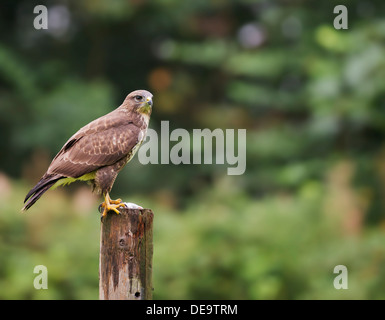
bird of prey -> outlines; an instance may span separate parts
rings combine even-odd
[[[24,201],[25,205],[22,210],[27,210],[49,189],[68,184],[77,181],[87,181],[91,183],[94,192],[104,196],[104,201],[100,207],[103,211],[102,218],[111,210],[119,214],[118,208],[125,206],[121,199],[111,200],[109,193],[119,172],[133,157],[145,138],[152,109],[152,94],[145,90],[137,90],[130,93],[119,107],[113,111],[89,123],[73,135],[64,145],[52,161],[47,171],[36,185],[29,191]]]

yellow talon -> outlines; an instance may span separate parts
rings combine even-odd
[[[117,214],[121,214],[120,213],[118,210],[119,207],[125,207],[125,204],[121,202],[123,201],[121,199],[113,200],[110,198],[108,193],[106,193],[105,197],[105,201],[99,206],[104,209],[102,214],[102,218],[106,216],[108,212],[109,211],[113,211]]]
[[[115,200],[109,199],[111,204],[121,204],[122,202],[122,200],[120,199]]]

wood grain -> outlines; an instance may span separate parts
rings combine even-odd
[[[110,212],[108,213],[101,223],[100,242],[99,277],[99,299],[104,300],[144,300],[152,299],[152,267],[153,245],[153,212],[149,209],[132,209],[120,208],[120,215]]]

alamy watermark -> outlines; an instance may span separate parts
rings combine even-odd
[[[348,271],[346,266],[342,265],[337,265],[336,267],[335,265],[333,272],[334,274],[338,274],[339,275],[335,277],[333,283],[335,289],[348,289]]]
[[[182,128],[175,129],[170,132],[169,121],[161,121],[159,136],[155,129],[148,129],[146,139],[139,150],[138,155],[139,162],[144,165],[149,164],[167,164],[171,163],[175,165],[186,164],[228,164],[227,175],[242,175],[246,169],[246,129],[216,129],[212,130],[208,129],[194,129],[190,132]],[[170,147],[170,141],[175,143]]]
[[[333,24],[334,28],[338,30],[343,29],[348,29],[348,10],[346,6],[342,5],[338,5],[334,7],[333,13],[338,14],[335,18],[333,22]]]
[[[46,266],[42,265],[37,265],[36,267],[35,265],[33,272],[34,274],[38,274],[34,279],[33,284],[35,289],[37,290],[44,289],[48,289],[48,270]]]
[[[34,19],[33,24],[34,28],[38,30],[43,29],[48,29],[48,8],[44,5],[36,5],[34,8],[33,13],[37,15]],[[335,29],[348,29],[348,8],[344,5],[336,5],[333,10],[333,14],[338,14],[333,21],[333,25]]]
[[[46,6],[42,5],[38,5],[34,7],[33,13],[36,14],[36,17],[35,17],[33,22],[34,28],[38,30],[43,29],[48,29],[48,10]]]

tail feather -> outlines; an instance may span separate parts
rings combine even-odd
[[[22,211],[28,210],[42,195],[60,179],[63,177],[56,175],[44,175],[41,179],[28,193],[24,201],[25,205],[22,209]]]

